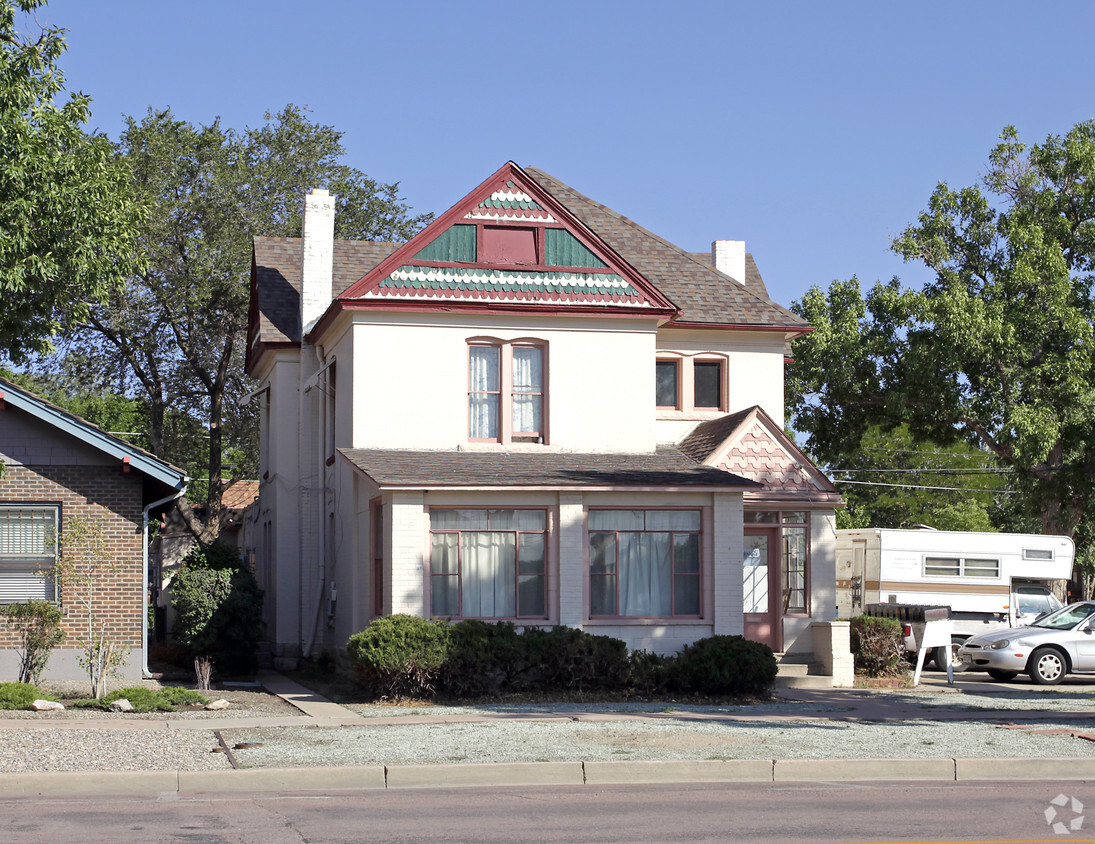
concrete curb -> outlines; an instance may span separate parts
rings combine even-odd
[[[643,783],[824,782],[955,782],[1025,780],[1030,781],[1095,780],[1095,760],[1076,758],[986,759],[827,759],[494,763],[459,765],[383,766],[315,768],[260,768],[205,771],[79,772],[0,774],[0,797],[117,795],[122,796],[189,795],[275,792],[279,793],[379,789],[634,784]]]

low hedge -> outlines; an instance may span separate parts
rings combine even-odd
[[[629,653],[624,641],[565,626],[516,628],[513,623],[467,620],[452,624],[405,615],[378,618],[348,640],[347,652],[369,690],[379,698],[427,698],[437,695],[460,699],[516,694],[540,695],[602,693],[644,697],[680,693],[711,697],[766,695],[774,682],[778,666],[769,647],[737,636],[717,636],[698,641],[676,656],[665,656],[639,651]]]

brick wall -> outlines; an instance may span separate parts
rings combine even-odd
[[[109,634],[119,646],[129,649],[141,648],[144,605],[142,534],[142,483],[140,474],[123,474],[119,466],[29,466],[8,464],[0,481],[0,503],[36,502],[60,504],[62,544],[69,520],[78,517],[102,523],[108,548],[118,568],[100,583],[106,584],[95,599],[95,611],[107,621]],[[86,636],[87,613],[74,601],[65,599],[62,594],[63,624],[66,638],[60,649],[76,649],[78,638]],[[0,627],[0,648],[13,648],[17,637]]]

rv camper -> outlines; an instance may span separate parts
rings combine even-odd
[[[952,653],[969,637],[993,630],[1029,624],[1041,613],[1062,606],[1051,590],[1055,582],[1070,578],[1075,549],[1071,539],[1063,536],[897,529],[837,530],[836,557],[837,617],[850,618],[862,614],[865,604],[881,603],[949,605],[953,624]],[[946,656],[940,647],[934,655],[937,667],[944,668]]]

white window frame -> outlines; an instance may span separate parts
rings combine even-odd
[[[999,579],[1001,572],[1001,559],[997,557],[983,556],[959,556],[925,555],[923,559],[923,573],[925,577],[932,578],[957,577],[964,578]],[[980,568],[969,572],[967,564],[971,561],[986,562],[995,562],[995,571],[991,574],[985,574]],[[956,563],[959,571],[955,574],[949,573],[943,574],[928,571],[931,567],[940,568],[942,563]],[[932,561],[938,561],[934,565]]]
[[[43,536],[44,546],[42,553],[26,553],[4,547],[6,531],[0,523],[0,604],[20,603],[30,600],[44,600],[57,602],[59,597],[56,582],[48,573],[56,564],[59,551],[58,539],[60,530],[61,510],[60,504],[47,502],[2,502],[0,506],[0,514],[25,513],[47,513],[52,515],[52,525],[46,525],[45,530],[49,532]],[[9,582],[13,576],[22,576],[24,584],[41,583],[41,591],[29,589],[18,595],[11,594]],[[6,515],[0,522],[8,521]]]

